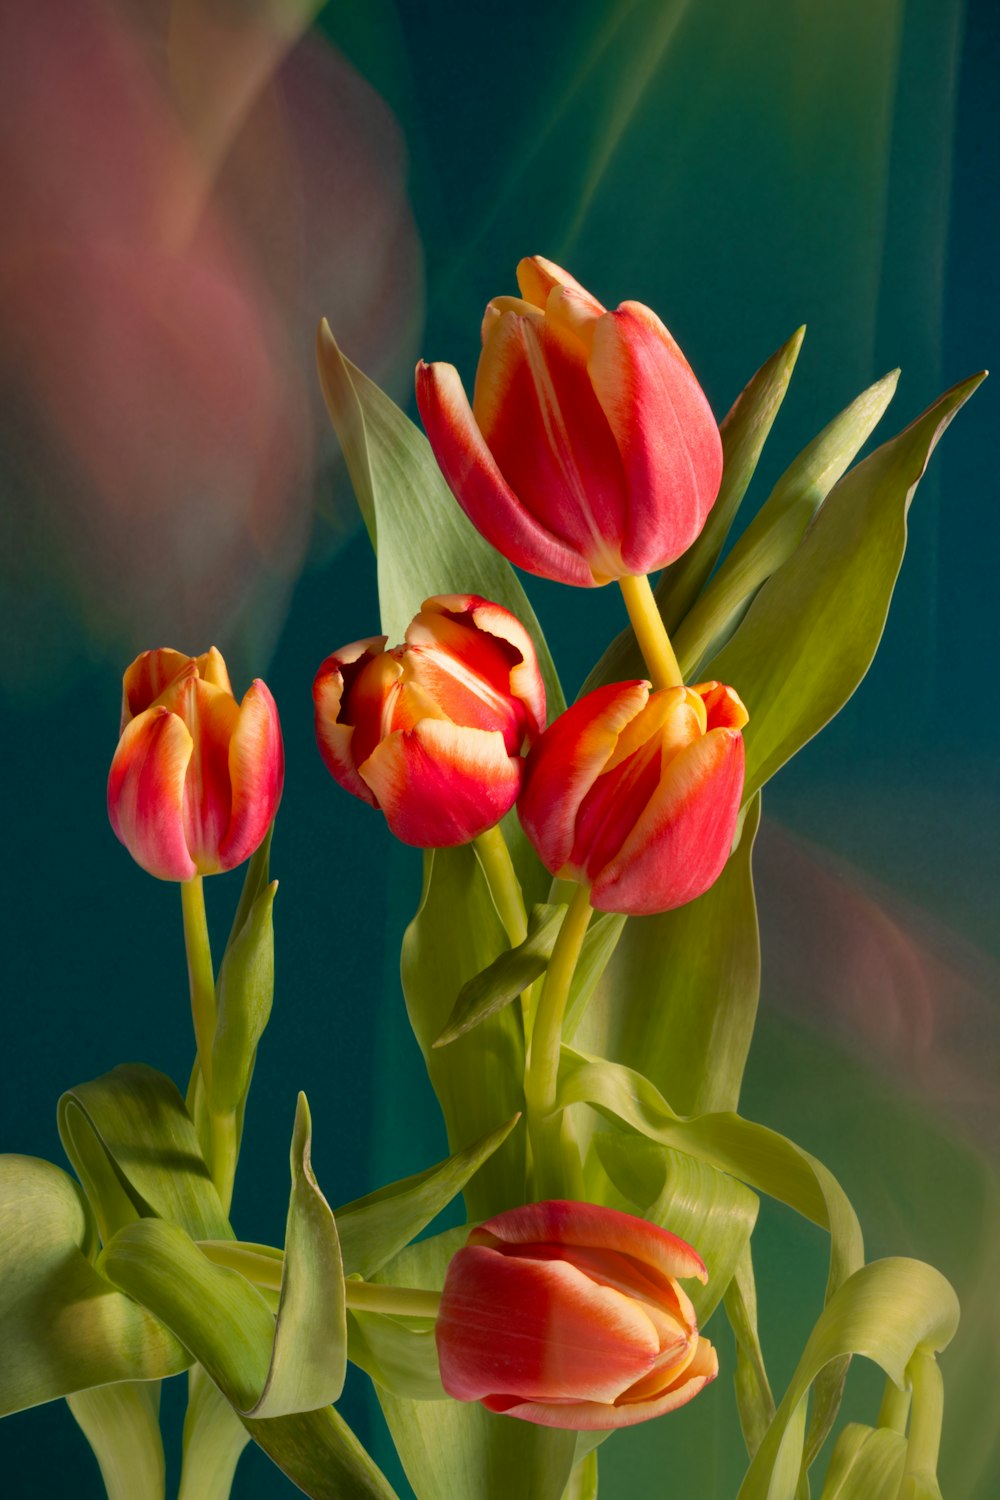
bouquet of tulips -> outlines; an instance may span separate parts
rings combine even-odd
[[[180,1500],[226,1500],[241,1451],[251,1439],[313,1500],[386,1500],[394,1490],[337,1410],[349,1360],[370,1376],[407,1479],[420,1500],[594,1500],[602,1445],[619,1428],[662,1421],[664,1453],[687,1440],[676,1409],[733,1383],[748,1458],[738,1500],[801,1500],[817,1458],[821,1500],[929,1500],[936,1495],[943,1387],[936,1358],[957,1327],[956,1295],[936,1269],[915,1259],[866,1260],[860,1223],[843,1188],[817,1158],[737,1108],[758,998],[760,961],[750,861],[764,783],[842,707],[872,662],[904,551],[907,507],[939,436],[982,377],[955,386],[899,435],[854,463],[894,392],[895,374],[866,390],[793,460],[728,552],[725,545],[793,371],[801,330],[760,368],[719,428],[687,360],[653,311],[631,302],[609,312],[565,272],[538,256],[518,266],[519,293],[489,302],[472,405],[451,365],[419,365],[416,396],[427,438],[319,330],[319,378],[377,559],[381,629],[325,657],[313,687],[317,746],[334,780],[424,855],[424,884],[401,951],[402,997],[448,1129],[451,1157],[332,1211],[311,1168],[311,1111],[299,1094],[284,1245],[262,1245],[229,1215],[251,1078],[273,998],[274,956],[268,845],[285,775],[277,707],[260,680],[237,703],[220,653],[150,649],[128,667],[107,800],[113,830],[144,871],[180,886],[196,1057],[185,1091],[151,1066],[129,1065],[70,1089],[59,1103],[60,1134],[75,1175],[33,1157],[0,1158],[0,1410],[64,1398],[95,1453],[111,1500],[163,1500],[165,1464],[158,1414],[160,1381],[188,1374]],[[752,1240],[761,1194],[788,1205],[829,1237],[829,1272],[802,1355],[780,1400],[772,1394],[758,1329]],[[624,625],[568,708],[537,620],[510,564],[571,587],[621,586]],[[213,962],[202,880],[250,861],[222,961]],[[885,1371],[881,1408],[834,1433],[848,1366],[859,1353]],[[465,1224],[425,1234],[461,1193]]]

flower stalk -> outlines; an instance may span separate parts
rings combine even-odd
[[[683,685],[683,676],[656,602],[648,575],[625,575],[619,579],[619,586],[654,689],[661,689]]]

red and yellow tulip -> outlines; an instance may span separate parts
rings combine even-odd
[[[386,636],[361,640],[329,656],[317,672],[313,688],[317,742],[327,767],[338,782],[356,796],[383,811],[393,833],[404,842],[419,847],[441,847],[465,843],[496,824],[514,804],[522,783],[522,747],[536,738],[545,724],[545,692],[529,633],[510,612],[477,596],[457,595],[429,598],[407,629],[403,645],[386,651]]]
[[[651,692],[648,683],[639,681],[603,687],[581,698],[551,725],[529,754],[518,810],[523,827],[549,872],[589,883],[591,905],[600,910],[643,916],[677,907],[704,893],[720,874],[732,846],[744,779],[744,750],[741,730],[749,716],[734,690],[716,682]]]
[[[450,488],[475,526],[508,559],[530,572],[564,583],[589,586],[657,570],[681,555],[699,535],[718,491],[723,468],[720,434],[706,398],[681,351],[658,317],[641,303],[626,302],[609,312],[563,270],[539,256],[521,260],[516,272],[521,295],[495,297],[486,308],[472,407],[453,365],[419,363],[416,378],[417,401],[429,440]]]
[[[109,817],[115,833],[142,868],[161,879],[181,881],[234,868],[257,850],[273,820],[281,796],[284,771],[282,739],[276,706],[267,686],[258,678],[237,705],[222,656],[214,647],[196,659],[167,648],[143,652],[124,673],[121,737],[111,765],[107,792]]]
[[[695,1312],[679,1281],[686,1278],[708,1279],[703,1261],[684,1241],[642,1219],[611,1209],[580,1202],[546,1201],[501,1213],[474,1231],[449,1264],[436,1329],[441,1381],[450,1396],[541,1425],[582,1430],[600,1430],[632,1425],[677,1408],[693,1398],[718,1372],[713,1346],[698,1334]]]

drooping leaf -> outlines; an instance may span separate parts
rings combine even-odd
[[[545,682],[551,718],[565,707],[557,675],[536,617],[510,565],[479,535],[453,498],[425,437],[380,389],[342,355],[325,320],[318,331],[317,356],[320,380],[329,415],[342,447],[354,490],[377,556],[382,629],[393,644],[402,640],[407,625],[430,594],[476,593],[511,610],[532,634]]]
[[[163,1500],[165,1493],[165,1460],[159,1420],[159,1382],[121,1382],[75,1393],[67,1397],[67,1404],[97,1459],[108,1500]]]
[[[874,1262],[861,1268],[835,1291],[816,1323],[787,1390],[740,1487],[738,1500],[794,1500],[802,1464],[805,1402],[810,1388],[825,1367],[858,1353],[875,1362],[901,1387],[907,1385],[910,1360],[941,1350],[951,1341],[958,1323],[958,1302],[952,1287],[940,1273],[924,1263],[899,1257]]]
[[[529,915],[527,937],[518,946],[502,951],[490,965],[464,984],[457,997],[445,1028],[434,1044],[435,1048],[447,1045],[519,997],[547,968],[566,908],[558,905],[535,905]]]
[[[724,1298],[725,1311],[736,1340],[736,1364],[734,1380],[741,1426],[749,1455],[754,1456],[775,1413],[775,1405],[763,1358],[758,1329],[756,1288],[751,1247],[748,1243],[739,1259]]]
[[[950,421],[984,378],[979,374],[952,388],[907,428],[850,471],[830,493],[793,556],[761,588],[740,627],[726,646],[705,665],[706,675],[737,686],[751,717],[744,731],[747,756],[745,796],[746,800],[840,710],[867,672],[881,636],[905,546],[907,509],[934,447]]]
[[[167,1076],[143,1065],[125,1065],[65,1093],[59,1103],[58,1120],[60,1137],[93,1206],[104,1243],[134,1217],[154,1215],[183,1227],[195,1239],[233,1238],[230,1225],[199,1148],[195,1129],[177,1088]]]
[[[900,373],[897,369],[867,389],[806,446],[780,478],[772,492],[678,627],[672,640],[685,680],[697,680],[701,662],[711,651],[720,649],[736,628],[760,586],[792,555],[818,508],[857,455],[892,399]]]
[[[702,533],[690,549],[662,573],[656,588],[657,602],[669,633],[673,633],[693,604],[712,571],[746,491],[791,378],[805,331],[801,327],[754,375],[722,423],[724,470],[720,491]],[[646,677],[646,669],[631,627],[621,632],[586,679],[581,694],[610,682]]]
[[[420,906],[403,939],[401,974],[408,1015],[444,1115],[451,1151],[462,1151],[523,1110],[524,1043],[518,1008],[507,1007],[444,1049],[432,1047],[445,1026],[455,998],[465,983],[510,948],[479,863],[470,846],[431,851],[424,855],[424,886]],[[519,1129],[487,1160],[465,1190],[470,1218],[481,1218],[524,1201],[524,1130]]]
[[[490,1413],[478,1404],[447,1400],[409,1400],[376,1385],[377,1394],[409,1482],[419,1500],[537,1500],[561,1500],[574,1465],[576,1446],[574,1433],[545,1428]],[[408,1247],[375,1278],[396,1285],[437,1289],[443,1285],[447,1263],[467,1237],[467,1230],[458,1229]]]
[[[151,1381],[184,1371],[191,1359],[168,1330],[99,1275],[89,1259],[97,1250],[97,1230],[91,1211],[77,1184],[57,1166],[33,1158],[11,1155],[0,1159],[0,1416],[77,1392],[119,1381]]]
[[[470,1146],[422,1172],[396,1182],[338,1209],[335,1216],[339,1233],[345,1273],[370,1277],[403,1249],[465,1186],[469,1180],[505,1141],[518,1122],[515,1116]]]

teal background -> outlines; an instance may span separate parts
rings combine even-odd
[[[317,117],[317,160],[341,158],[346,131],[357,131],[360,174],[378,190],[406,181],[392,241],[351,174],[299,178],[300,294],[281,303],[303,386],[312,387],[309,343],[318,316],[342,314],[345,349],[406,401],[414,355],[453,360],[471,381],[484,301],[511,288],[517,259],[539,251],[563,264],[607,304],[634,297],[656,308],[689,356],[720,418],[758,364],[803,321],[810,331],[748,504],[753,507],[803,444],[865,385],[897,363],[904,373],[883,432],[897,431],[948,385],[994,359],[1000,330],[996,298],[998,13],[991,1],[710,0],[463,7],[373,0],[323,9],[309,47],[336,49],[375,93],[351,83],[336,128]],[[747,1080],[744,1111],[790,1134],[834,1168],[861,1212],[871,1254],[910,1253],[932,1260],[954,1280],[964,1303],[963,1330],[945,1360],[947,1403],[942,1477],[947,1500],[986,1500],[1000,1490],[997,1143],[996,740],[996,395],[988,383],[948,433],[914,505],[909,552],[881,652],[863,687],[837,720],[768,789],[758,862],[765,958],[763,1011]],[[3,699],[5,762],[4,1004],[0,1016],[0,1147],[61,1161],[54,1106],[61,1089],[132,1059],[185,1079],[191,1052],[177,892],[133,867],[107,827],[102,790],[116,737],[120,670],[149,640],[129,610],[87,595],[66,548],[76,493],[69,468],[48,474],[46,413],[4,355]],[[237,691],[263,674],[282,709],[288,771],[271,866],[279,880],[277,1001],[255,1074],[233,1220],[246,1238],[280,1242],[285,1211],[288,1143],[298,1088],[312,1101],[317,1176],[335,1205],[441,1156],[444,1140],[403,1014],[396,969],[400,932],[419,895],[419,856],[392,845],[379,818],[334,788],[314,751],[309,687],[329,650],[378,628],[372,559],[321,417],[309,406],[316,444],[295,478],[309,537],[233,602],[201,584],[207,629],[228,658]],[[688,1410],[613,1441],[602,1464],[602,1497],[679,1492],[703,1500],[735,1495],[741,1467],[725,1377]],[[824,1251],[819,1234],[772,1209],[759,1229],[763,1345],[779,1392],[818,1308]],[[5,1495],[101,1495],[96,1466],[62,1404],[15,1416],[0,1429]],[[576,592],[526,580],[570,694],[623,619],[615,591]],[[313,125],[293,49],[267,87],[278,121]],[[240,1500],[292,1491],[255,1449],[245,1453],[233,1492]],[[349,1386],[344,1411],[401,1484],[361,1379]],[[210,881],[209,912],[221,940],[238,892],[238,875]],[[160,577],[162,641],[194,653],[210,643],[169,632],[171,595],[185,584]],[[222,206],[253,202],[253,172],[220,183]],[[879,1385],[858,1369],[848,1409],[870,1412]],[[377,267],[359,310],[343,266]],[[244,217],[239,226],[258,248],[283,229]],[[164,1390],[175,1442],[182,1409],[183,1382]],[[193,521],[211,545],[211,491]],[[52,143],[34,141],[40,181]],[[263,151],[261,123],[243,152]]]

